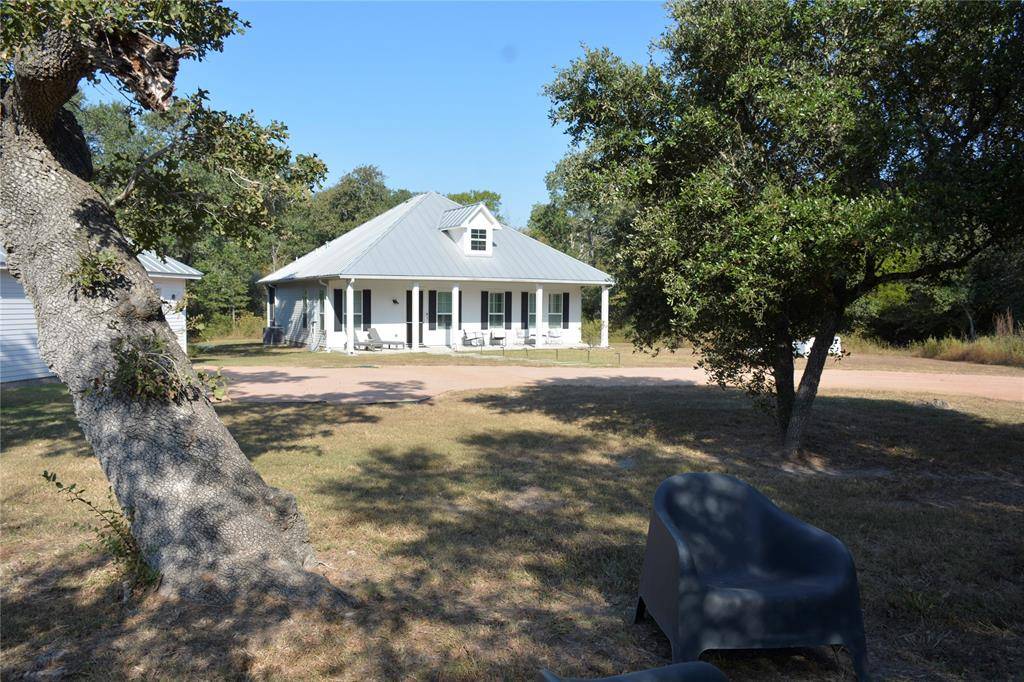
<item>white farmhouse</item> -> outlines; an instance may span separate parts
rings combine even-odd
[[[34,310],[21,285],[9,272],[4,251],[0,251],[0,383],[47,377],[52,374],[38,353],[38,335]],[[164,303],[164,313],[171,328],[175,333],[183,349],[187,344],[186,312],[178,309],[178,304],[184,297],[187,280],[199,280],[203,273],[172,258],[161,259],[149,252],[143,252],[137,257],[154,283]]]
[[[601,287],[601,346],[608,344],[608,289],[613,283],[609,275],[500,223],[483,203],[464,206],[431,191],[413,197],[260,280],[267,288],[267,326],[280,342],[353,352],[369,341],[373,333],[390,346],[403,348],[544,345],[571,346],[581,344],[581,291],[584,286]]]

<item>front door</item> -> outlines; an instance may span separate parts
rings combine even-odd
[[[413,330],[412,326],[413,322],[412,315],[412,290],[406,290],[406,346],[411,348],[413,343],[412,334]],[[423,341],[423,326],[422,322],[423,314],[423,292],[421,288],[418,298],[418,305],[420,314],[419,327],[419,338],[422,346]]]

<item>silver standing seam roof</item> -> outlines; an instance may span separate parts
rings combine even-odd
[[[491,256],[468,256],[443,230],[455,217],[464,218],[472,212],[452,209],[469,209],[433,191],[413,197],[261,279],[261,283],[281,283],[299,280],[339,277],[395,279],[506,281],[592,285],[614,283],[608,274],[510,228],[491,230],[493,246]]]
[[[168,257],[161,258],[151,251],[144,251],[137,256],[138,260],[150,276],[196,280],[202,278],[203,273],[175,259]],[[0,248],[0,269],[7,269],[6,252]]]

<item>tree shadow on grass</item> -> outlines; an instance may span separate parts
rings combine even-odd
[[[369,412],[365,406],[353,405],[342,409],[315,403],[292,403],[288,404],[272,403],[223,403],[217,406],[217,411],[248,458],[253,461],[270,452],[286,453],[290,455],[304,455],[323,456],[323,449],[314,440],[331,436],[337,427],[350,424],[372,424],[379,421],[380,417]]]
[[[287,600],[253,593],[228,603],[202,605],[163,598],[151,593],[144,600],[127,592],[127,584],[115,579],[116,573],[107,560],[93,551],[79,551],[63,556],[58,565],[48,568],[37,565],[22,566],[19,577],[5,588],[4,617],[0,630],[5,646],[0,678],[59,679],[74,677],[97,679],[161,678],[198,679],[246,679],[254,661],[253,650],[287,622],[310,612],[296,607]],[[316,611],[318,622],[343,623],[345,613],[334,608]]]

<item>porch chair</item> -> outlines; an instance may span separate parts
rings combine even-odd
[[[360,339],[358,332],[353,332],[355,336],[354,343],[354,348],[357,350],[363,350],[374,351],[383,349],[383,344],[375,341],[371,338],[365,339]]]
[[[670,640],[673,662],[694,661],[705,650],[844,645],[850,653],[857,679],[868,679],[866,646],[856,573],[851,553],[837,538],[784,512],[756,489],[733,477],[720,474],[694,473],[669,477],[656,489],[639,589],[636,623],[648,612]]]
[[[476,346],[483,347],[485,343],[484,335],[480,332],[469,332],[463,329],[463,345],[468,346]]]
[[[705,662],[680,663],[658,668],[601,678],[591,678],[588,682],[728,682],[726,677],[717,667]],[[538,682],[585,682],[587,678],[561,678],[545,668],[539,675]]]
[[[490,345],[504,345],[506,338],[506,334],[504,329],[499,330],[492,330],[490,333]]]
[[[380,335],[377,329],[371,327],[368,332],[369,336],[369,341],[372,343],[379,344],[379,348],[396,349],[403,349],[407,346],[404,342],[398,341],[383,340]]]

